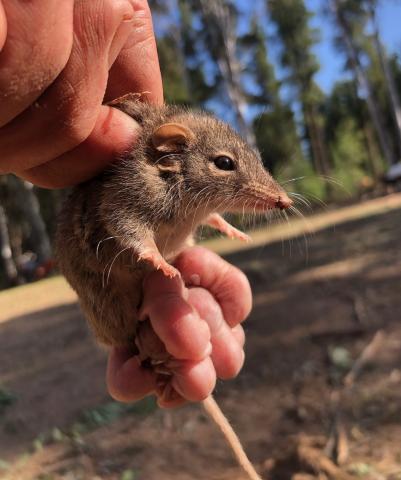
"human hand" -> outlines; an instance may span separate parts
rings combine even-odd
[[[95,2],[84,0],[68,0],[61,2],[57,0],[0,0],[0,173],[14,173],[40,186],[55,188],[69,186],[90,178],[101,171],[121,153],[134,143],[139,133],[139,127],[134,120],[118,110],[101,104],[130,92],[144,92],[144,100],[155,103],[162,103],[162,86],[150,11],[146,0],[103,0]]]
[[[252,302],[249,283],[243,273],[215,254],[201,247],[194,247],[184,251],[175,263],[186,285],[198,285],[185,288],[181,280],[167,278],[160,272],[155,272],[148,277],[144,286],[144,298],[141,310],[148,317],[154,330],[174,359],[170,384],[177,393],[167,400],[157,388],[157,376],[152,370],[141,367],[138,357],[132,355],[129,349],[111,349],[107,372],[107,383],[110,394],[119,401],[131,402],[153,393],[157,395],[159,405],[163,407],[175,407],[187,401],[200,401],[205,398],[213,391],[217,377],[227,379],[236,376],[242,367],[244,359],[243,347],[245,338],[241,323],[249,314]]]

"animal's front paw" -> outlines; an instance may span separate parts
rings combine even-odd
[[[239,230],[234,227],[232,227],[232,228],[228,230],[227,235],[232,239],[237,239],[242,241],[248,243],[252,242],[252,238],[250,236],[243,232]]]
[[[164,274],[166,276],[170,278],[178,277],[180,276],[180,272],[166,261],[161,255],[160,253],[150,250],[146,250],[140,254],[138,258],[140,260],[146,261],[152,264],[153,267],[157,270],[161,270]]]
[[[247,243],[252,241],[251,237],[246,234],[233,226],[226,221],[220,214],[214,213],[207,218],[205,223],[211,227],[216,229],[227,236],[232,239],[238,239]]]

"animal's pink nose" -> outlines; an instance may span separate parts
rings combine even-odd
[[[275,207],[281,209],[281,210],[286,209],[292,206],[293,202],[288,196],[287,194],[283,193],[284,194],[280,194],[277,199],[275,205]]]

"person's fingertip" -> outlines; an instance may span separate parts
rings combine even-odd
[[[115,108],[106,105],[102,105],[94,128],[88,140],[93,143],[95,147],[99,141],[102,151],[107,144],[109,154],[113,155],[113,157],[126,151],[134,145],[142,130],[142,127],[134,119],[123,112]],[[104,137],[108,138],[107,143]]]
[[[244,272],[233,266],[232,267],[235,271],[237,286],[238,291],[243,292],[243,299],[242,310],[239,314],[239,318],[246,319],[250,315],[253,305],[252,292],[250,284],[248,279]]]
[[[201,401],[208,397],[211,394],[215,387],[216,381],[216,373],[210,358],[209,357],[197,363],[191,362],[184,362],[179,370],[174,372],[174,375],[171,381],[172,385],[179,394],[188,401],[197,402]]]
[[[150,370],[142,368],[138,358],[134,356],[124,349],[117,349],[115,348],[110,351],[106,373],[106,382],[109,393],[115,400],[126,403],[138,400],[144,397],[156,389],[156,375]]]
[[[186,400],[179,395],[177,398],[167,400],[163,398],[157,398],[157,404],[160,408],[165,409],[171,409],[179,407],[187,403],[187,400]]]
[[[180,277],[176,277],[170,278],[165,276],[160,270],[152,272],[144,278],[143,283],[143,289],[145,293],[145,298],[143,302],[145,304],[148,297],[150,301],[151,300],[159,295],[174,294],[179,296],[183,296],[184,292],[184,285]]]
[[[223,331],[222,331],[220,336],[212,338],[213,352],[211,357],[218,377],[224,380],[230,379],[236,377],[242,368],[244,363],[244,351],[233,335],[232,331],[227,328]]]
[[[232,328],[232,333],[234,336],[236,340],[241,347],[242,348],[244,347],[246,339],[244,330],[242,326],[242,325],[239,324]]]
[[[2,4],[2,1],[0,0],[0,52],[2,50],[6,40],[7,34],[7,21],[4,8]]]
[[[108,57],[109,68],[111,67],[130,35],[133,29],[134,21],[134,8],[129,0],[120,0],[119,4],[121,19],[121,23],[117,29],[109,49],[109,59]]]
[[[193,281],[211,292],[220,305],[226,322],[232,327],[245,320],[249,314],[252,308],[252,294],[250,285],[246,275],[236,267],[230,264],[216,254],[200,246],[195,246],[187,249],[180,253],[174,263],[175,267],[181,272],[184,281],[188,286],[193,285]]]
[[[210,341],[210,331],[206,322],[200,318],[195,311],[187,312],[181,309],[177,303],[173,301],[172,305],[156,305],[151,317],[152,326],[165,345],[167,351],[174,357],[178,359],[195,361],[203,359],[211,352]],[[157,308],[159,314],[155,313]]]
[[[141,100],[151,103],[159,104],[163,104],[163,89],[159,63],[151,13],[148,2],[144,0],[130,0],[135,12],[134,15],[132,30],[111,69],[105,97],[106,101],[112,100],[131,92],[142,94]]]
[[[188,293],[184,288],[182,280],[166,278],[161,272],[152,272],[145,280],[143,284],[144,296],[140,313],[140,318],[149,318],[154,330],[165,346],[167,350],[173,357],[183,360],[199,360],[207,356],[210,349],[210,331],[206,322],[201,318],[191,304],[187,301]]]

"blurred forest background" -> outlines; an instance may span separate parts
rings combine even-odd
[[[308,200],[331,203],[384,193],[384,179],[391,166],[397,165],[401,156],[401,33],[399,51],[390,51],[383,40],[383,26],[378,20],[381,10],[391,4],[396,11],[400,4],[394,0],[254,0],[151,0],[164,84],[166,101],[210,110],[231,123],[249,142],[260,149],[266,167],[292,191],[300,193]],[[63,192],[39,189],[10,175],[0,177],[0,288],[5,288],[43,277],[52,269],[51,238]],[[322,39],[322,32],[328,25],[333,33],[331,41],[336,58],[332,60],[335,65],[342,65],[339,79],[323,90],[318,82],[322,60],[316,52]]]

